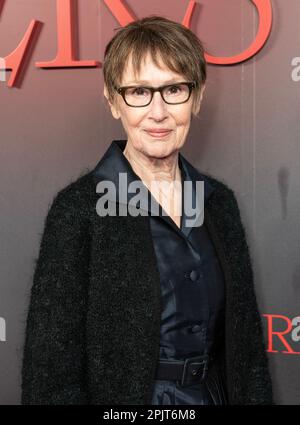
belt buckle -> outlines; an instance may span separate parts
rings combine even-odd
[[[200,381],[206,378],[207,372],[208,371],[209,355],[205,354],[200,356],[192,357],[185,359],[184,364],[183,371],[180,383],[182,387],[190,385],[199,381],[199,370],[203,367],[202,371],[202,375]],[[194,370],[196,373],[192,374]]]

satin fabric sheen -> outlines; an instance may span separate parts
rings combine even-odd
[[[216,254],[205,225],[190,228],[186,227],[184,208],[180,228],[170,225],[170,219],[160,215],[150,217],[151,229],[161,280],[161,290],[163,307],[161,319],[160,349],[159,354],[160,359],[171,359],[182,360],[186,358],[209,353],[216,352],[224,342],[225,287],[223,275]],[[189,386],[181,387],[180,382],[155,379],[151,405],[157,405],[223,405],[227,404],[227,397],[225,384],[216,362],[209,370],[207,380]],[[188,169],[183,170],[179,157],[179,164],[181,169],[182,183],[189,178]],[[204,193],[205,201],[211,192],[205,189]],[[181,200],[184,201],[184,188]]]

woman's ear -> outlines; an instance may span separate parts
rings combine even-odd
[[[200,103],[201,102],[202,102],[203,95],[206,88],[206,86],[204,83],[201,89]]]
[[[115,119],[119,119],[121,115],[120,114],[116,100],[115,102],[112,102],[110,101],[108,91],[106,85],[104,85],[104,89],[103,93],[107,100],[112,114]]]
[[[196,106],[196,110],[194,112],[195,115],[198,115],[199,113],[202,102],[204,92],[206,87],[205,84],[203,84],[200,91],[200,95],[198,103]]]

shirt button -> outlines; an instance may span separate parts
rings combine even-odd
[[[192,334],[193,333],[200,332],[202,330],[202,326],[197,324],[198,325],[193,325],[191,329]]]
[[[196,270],[192,270],[190,273],[190,278],[194,283],[198,278],[198,272]]]

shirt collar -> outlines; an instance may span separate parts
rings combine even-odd
[[[94,181],[97,183],[102,180],[107,180],[111,181],[115,184],[117,191],[117,199],[119,199],[118,186],[119,188],[119,173],[127,173],[127,181],[128,185],[132,182],[141,179],[134,171],[130,163],[123,153],[127,142],[127,140],[113,140],[111,144],[93,170]],[[207,200],[215,188],[210,184],[206,176],[202,174],[196,169],[185,159],[181,153],[178,154],[179,165],[182,172],[184,181],[191,181],[195,184],[196,181],[204,181],[204,199]]]
[[[114,140],[105,153],[92,172],[95,183],[105,180],[113,183],[114,191],[111,198],[108,192],[105,197],[114,203],[127,204],[137,194],[128,192],[128,187],[132,182],[141,181],[140,177],[135,173],[130,163],[123,153],[128,140]],[[145,215],[149,214],[153,216],[158,215],[172,227],[178,233],[183,237],[188,237],[192,228],[186,224],[188,219],[183,213],[182,222],[182,232],[168,215],[162,213],[162,209],[145,185],[141,184],[144,189],[142,193],[142,201],[140,206],[140,210],[145,210]],[[192,181],[193,199],[196,200],[196,181],[204,181],[204,204],[215,188],[209,182],[206,176],[202,174],[196,169],[179,153],[178,157],[179,165],[182,173],[182,182],[187,181]],[[127,187],[119,192],[119,173],[126,173]]]

